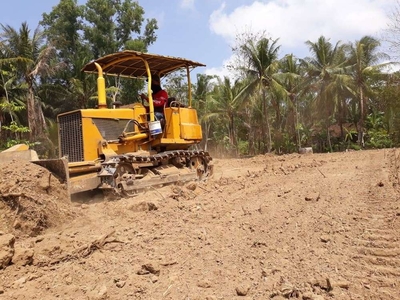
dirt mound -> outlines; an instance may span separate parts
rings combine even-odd
[[[71,208],[65,185],[60,183],[48,170],[32,163],[13,160],[9,162],[0,162],[0,228],[7,233],[12,233],[18,236],[28,235],[29,236],[36,236],[48,228],[63,224],[71,215]]]
[[[3,264],[7,267],[0,271],[0,299],[222,299],[335,299],[400,299],[400,149],[302,155],[263,155],[238,159],[215,159],[214,176],[206,182],[188,183],[149,189],[133,198],[105,201],[101,195],[92,193],[78,202],[72,201],[73,220],[64,220],[64,226],[44,231],[38,236],[15,239],[9,234],[0,234],[0,254],[3,246]],[[35,179],[36,193],[47,195]],[[10,203],[2,200],[0,204],[4,205],[15,215],[17,208],[10,209]],[[6,192],[0,183],[1,194]],[[10,175],[1,175],[3,180]]]

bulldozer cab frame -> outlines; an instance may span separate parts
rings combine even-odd
[[[161,78],[180,69],[186,69],[186,73],[188,84],[188,107],[191,107],[192,99],[190,73],[191,69],[200,66],[205,66],[204,64],[182,58],[167,56],[152,54],[129,50],[124,51],[119,52],[102,57],[87,64],[83,67],[82,71],[86,73],[93,73],[98,74],[97,85],[98,83],[98,108],[107,108],[106,100],[105,83],[104,75],[115,76],[131,78],[148,79],[148,85],[147,90],[149,98],[149,107],[150,121],[155,121],[154,108],[151,88],[152,76],[156,75]]]

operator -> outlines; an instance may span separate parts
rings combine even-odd
[[[165,119],[164,118],[164,107],[166,104],[168,100],[168,95],[166,91],[161,88],[160,80],[159,76],[155,75],[152,75],[151,86],[154,109],[154,112],[157,120]],[[143,92],[140,96],[142,100],[144,100],[148,102],[148,98]]]

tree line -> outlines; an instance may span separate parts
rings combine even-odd
[[[380,51],[380,40],[371,36],[365,36],[351,43],[332,42],[322,35],[315,41],[306,41],[309,51],[309,56],[300,59],[289,53],[279,58],[280,42],[262,35],[246,35],[233,51],[238,59],[230,66],[237,76],[217,79],[217,84],[210,84],[212,77],[202,79],[208,84],[209,91],[201,108],[203,124],[211,142],[218,141],[218,145],[230,150],[234,154],[254,154],[271,152],[282,153],[292,153],[303,147],[313,147],[315,152],[342,151],[346,149],[379,148],[397,146],[400,140],[400,132],[399,73],[387,73],[388,67],[393,65],[388,55]]]
[[[365,36],[351,43],[332,42],[329,38],[322,36],[315,41],[306,41],[310,54],[303,59],[290,54],[281,56],[279,42],[262,33],[238,36],[238,44],[232,50],[237,60],[229,66],[232,75],[223,78],[199,74],[193,86],[194,101],[203,129],[203,148],[236,155],[251,155],[270,152],[283,153],[295,152],[301,147],[313,147],[316,152],[337,151],[346,149],[377,148],[397,146],[400,141],[399,73],[386,73],[388,55],[380,51],[380,40],[371,36]],[[43,156],[56,156],[57,138],[56,116],[60,113],[76,109],[94,107],[96,103],[96,77],[82,74],[81,69],[88,62],[98,57],[123,50],[134,50],[147,52],[148,47],[157,41],[157,19],[144,19],[144,9],[134,0],[89,0],[83,5],[78,5],[76,0],[62,0],[48,13],[43,13],[39,28],[31,30],[25,22],[17,29],[2,23],[0,30],[0,149],[23,141],[37,148]],[[107,94],[109,103],[117,98],[125,104],[137,101],[137,94],[143,87],[143,82],[138,80],[128,84],[126,79],[108,79]],[[179,73],[169,77],[165,86],[169,94],[183,99],[186,84]]]

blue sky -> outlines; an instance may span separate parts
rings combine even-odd
[[[201,62],[208,66],[196,72],[221,75],[228,74],[225,66],[232,58],[231,48],[235,43],[235,39],[238,34],[248,32],[258,33],[264,31],[274,39],[278,38],[281,46],[281,55],[292,53],[300,58],[308,55],[308,51],[304,42],[308,40],[315,41],[322,35],[330,39],[335,43],[340,40],[344,42],[355,41],[365,35],[373,35],[380,37],[383,29],[387,28],[388,20],[388,13],[393,10],[397,0],[271,0],[267,1],[231,0],[138,0],[139,4],[145,9],[145,17],[157,18],[159,26],[157,42],[148,50],[152,53],[182,57]],[[26,20],[32,29],[36,28],[44,12],[48,13],[58,4],[60,0],[0,0],[2,14],[0,22],[18,28]],[[79,0],[80,5],[86,0]]]

